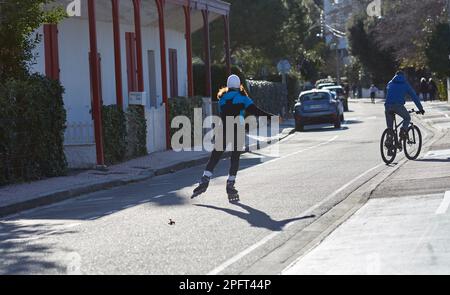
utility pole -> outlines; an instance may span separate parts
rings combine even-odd
[[[339,47],[337,42],[336,45],[336,68],[337,66],[336,79],[337,85],[340,85],[340,60]]]

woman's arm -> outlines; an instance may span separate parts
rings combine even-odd
[[[267,117],[272,118],[270,117],[275,117],[275,115],[264,111],[258,108],[255,104],[251,104],[245,111],[252,115],[257,116]]]

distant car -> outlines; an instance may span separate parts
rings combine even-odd
[[[304,127],[307,125],[326,123],[333,124],[336,129],[341,128],[341,124],[344,120],[344,109],[342,101],[336,98],[336,94],[328,90],[319,90],[315,89],[315,90],[303,92],[300,94],[298,102],[295,106],[294,113],[297,131],[304,131]]]
[[[322,84],[318,84],[316,88],[320,90],[320,89],[324,89],[325,87],[329,87],[336,86],[336,84],[334,83],[320,83]]]
[[[324,89],[329,90],[336,93],[338,97],[338,99],[342,101],[344,106],[344,111],[347,112],[349,111],[348,99],[349,98],[345,97],[345,91],[343,87],[342,86],[338,86],[334,85],[336,86],[327,86],[322,89]]]

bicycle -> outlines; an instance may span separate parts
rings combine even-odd
[[[385,130],[382,136],[380,148],[382,157],[384,162],[388,165],[394,162],[398,152],[402,152],[404,150],[406,157],[410,160],[416,160],[419,156],[422,149],[422,134],[420,130],[417,126],[412,123],[409,126],[407,134],[405,138],[399,140],[399,128],[403,125],[403,121],[398,124],[396,122],[396,114],[394,113],[394,123],[395,129],[393,130],[389,128]],[[414,113],[421,114],[421,112],[418,112],[414,110],[409,111],[410,114]]]

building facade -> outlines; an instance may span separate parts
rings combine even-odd
[[[364,10],[364,4],[359,0],[323,0],[323,20],[325,28],[324,29],[324,36],[328,45],[335,47],[336,45],[344,64],[349,62],[348,55],[349,57],[349,45],[347,37],[345,35],[347,31],[347,25],[352,16]]]
[[[38,29],[44,38],[37,50],[37,60],[31,71],[43,73],[52,78],[60,80],[65,89],[64,101],[67,112],[67,128],[65,141],[67,158],[71,167],[86,167],[104,164],[102,141],[101,106],[115,104],[125,109],[130,103],[131,94],[143,98],[148,122],[148,134],[147,142],[150,153],[166,149],[169,145],[168,98],[179,96],[193,96],[193,88],[191,33],[203,29],[206,67],[205,77],[210,90],[211,76],[209,54],[209,23],[221,17],[226,25],[224,34],[227,66],[230,70],[229,43],[229,4],[219,0],[82,0],[75,1],[58,0],[56,4],[69,9],[71,16],[56,24],[47,24]]]

